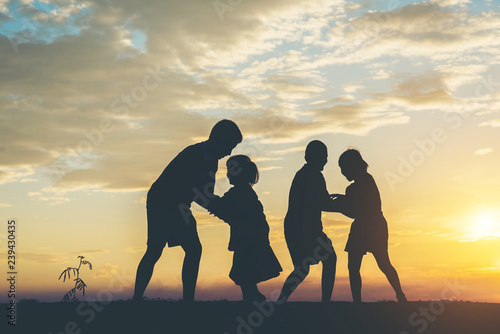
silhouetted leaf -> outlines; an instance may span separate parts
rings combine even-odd
[[[81,262],[83,263],[81,264],[85,264],[83,265],[87,264],[88,265],[90,270],[92,270],[92,265],[89,261],[85,260]]]
[[[66,293],[62,300],[65,302],[73,301],[78,300],[76,297],[76,291],[74,287],[73,289],[72,289]],[[74,298],[71,298],[72,297]]]
[[[59,277],[60,280],[61,276],[63,276],[63,281],[64,283],[67,277],[69,280],[71,271],[72,269],[75,273],[75,268],[66,267],[68,268],[64,270]]]

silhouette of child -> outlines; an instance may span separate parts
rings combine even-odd
[[[336,211],[334,206],[335,202],[330,198],[322,172],[327,160],[327,148],[325,144],[315,139],[307,145],[305,153],[306,164],[296,173],[290,189],[288,210],[284,221],[285,239],[295,268],[285,281],[277,302],[281,303],[286,302],[291,294],[305,278],[309,274],[310,266],[322,262],[322,302],[330,302],[334,285],[337,258],[331,241],[323,231],[323,227],[321,219],[322,211]]]
[[[348,254],[348,265],[351,290],[354,302],[361,302],[361,281],[360,270],[362,259],[366,252],[371,252],[374,256],[380,269],[386,276],[397,295],[398,301],[406,301],[406,297],[402,291],[398,275],[389,258],[388,251],[388,226],[381,210],[381,201],[379,191],[374,179],[367,171],[368,164],[363,159],[358,150],[348,149],[339,157],[339,164],[342,173],[349,181],[355,181],[347,187],[345,195],[337,194],[331,195],[335,200],[339,212],[349,217],[354,218],[346,245],[345,250]]]
[[[237,155],[229,158],[227,162],[227,176],[233,187],[222,196],[212,200],[208,209],[212,213],[230,225],[230,239],[228,249],[233,252],[233,264],[229,276],[241,288],[244,301],[261,301],[266,299],[264,295],[260,293],[256,284],[278,276],[282,269],[270,245],[269,238],[269,226],[266,220],[262,205],[251,185],[258,182],[259,175],[257,167],[246,155]]]

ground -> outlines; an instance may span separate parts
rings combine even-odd
[[[437,301],[421,301],[402,304],[394,302],[382,302],[355,304],[348,302],[332,302],[327,305],[311,302],[292,302],[282,305],[270,302],[252,305],[241,302],[217,301],[197,302],[189,305],[179,301],[150,300],[137,304],[127,301],[99,302],[86,301],[63,303],[41,303],[34,301],[22,301],[16,305],[16,327],[10,326],[5,319],[2,328],[9,328],[8,332],[33,334],[38,333],[48,334],[149,333],[179,333],[256,334],[262,333],[283,334],[303,333],[308,334],[335,333],[432,334],[500,334],[500,304],[484,303]],[[8,309],[8,304],[0,304],[3,310]]]

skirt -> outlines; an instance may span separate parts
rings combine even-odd
[[[351,225],[349,236],[344,251],[349,252],[365,254],[368,252],[372,253],[377,252],[387,251],[388,247],[388,230],[387,223],[384,217],[375,217],[371,219],[355,219]]]
[[[237,245],[234,251],[233,258],[233,264],[229,276],[236,284],[241,286],[243,285],[256,284],[270,279],[279,276],[282,268],[271,247],[268,241],[256,241],[255,238],[249,237],[243,244]]]

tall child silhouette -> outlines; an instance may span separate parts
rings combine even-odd
[[[396,293],[398,301],[407,301],[402,290],[397,272],[390,262],[388,252],[388,226],[381,210],[381,201],[378,188],[373,178],[367,171],[368,164],[363,159],[358,150],[348,149],[339,157],[339,164],[342,174],[350,181],[355,181],[347,187],[345,195],[336,194],[332,195],[338,207],[338,211],[349,217],[354,218],[345,249],[348,253],[348,266],[351,291],[354,302],[361,302],[361,281],[360,270],[362,259],[366,252],[371,252],[374,256],[380,269],[386,276]]]
[[[322,211],[335,211],[335,202],[331,199],[327,190],[325,180],[321,172],[327,162],[327,148],[325,144],[315,139],[307,145],[305,153],[306,164],[296,173],[290,189],[288,210],[284,221],[285,239],[294,265],[294,269],[285,282],[278,300],[280,303],[286,301],[291,294],[309,273],[310,266],[322,262],[323,267],[322,274],[322,302],[330,302],[334,284],[337,258],[331,241],[324,232],[321,219]]]
[[[233,187],[220,198],[215,198],[208,207],[209,211],[229,224],[231,228],[230,240],[228,250],[234,251],[233,264],[229,276],[241,288],[244,301],[261,301],[266,299],[264,295],[260,293],[257,287],[257,283],[279,276],[282,269],[270,245],[269,238],[269,226],[266,220],[262,205],[251,185],[258,183],[259,175],[257,167],[246,155],[237,155],[229,158],[227,162],[228,178]]]
[[[229,120],[220,120],[212,129],[208,140],[187,147],[170,162],[156,181],[152,185],[147,196],[147,209],[148,231],[147,249],[138,266],[135,285],[134,300],[141,300],[152,275],[154,267],[167,243],[169,247],[181,246],[185,253],[182,271],[183,293],[183,301],[193,301],[202,249],[197,231],[196,222],[191,212],[190,207],[193,201],[205,208],[209,205],[214,196],[215,174],[218,168],[218,160],[230,154],[233,148],[242,141],[242,135],[236,124]]]

